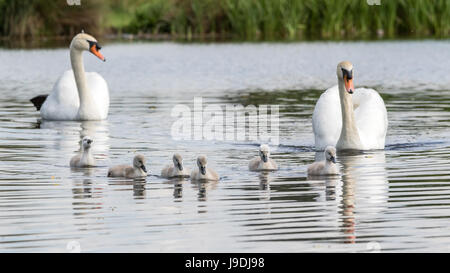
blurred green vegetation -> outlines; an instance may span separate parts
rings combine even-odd
[[[150,36],[164,35],[171,37],[188,39],[199,38],[228,38],[246,40],[274,40],[370,38],[379,37],[395,38],[400,37],[431,37],[444,38],[450,36],[450,0],[380,0],[380,5],[369,5],[377,0],[148,0],[80,0],[82,5],[68,5],[66,0],[51,1],[37,0],[20,1],[10,0],[0,0],[1,36],[35,37],[40,36],[70,36],[81,30],[98,35],[120,33],[143,34]]]
[[[0,0],[0,19],[1,23],[0,32],[0,36],[11,36],[23,38],[27,37],[46,36],[55,36],[72,35],[79,32],[82,29],[88,30],[93,33],[100,34],[104,31],[102,28],[105,23],[104,18],[105,2],[100,0],[96,1],[82,1],[82,5],[76,6],[77,5],[69,6],[65,0],[52,1],[36,0],[19,1],[13,0]]]

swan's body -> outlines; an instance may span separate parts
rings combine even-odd
[[[94,167],[95,165],[95,160],[92,154],[91,149],[91,143],[93,142],[91,138],[87,136],[85,136],[82,141],[81,148],[82,146],[81,153],[72,157],[70,161],[70,166],[73,167],[79,168],[90,167]]]
[[[161,172],[161,176],[166,178],[181,177],[189,177],[190,173],[189,169],[185,168],[183,165],[183,161],[181,155],[177,154],[173,154],[173,165],[167,165]]]
[[[133,160],[133,166],[127,165],[119,165],[109,168],[107,177],[115,177],[136,178],[143,177],[147,176],[147,171],[145,165],[145,160],[144,156],[140,155],[136,155]]]
[[[82,55],[83,51],[90,51],[101,59],[105,60],[103,56],[97,51],[101,48],[94,37],[84,33],[80,33],[73,38],[70,47],[70,57],[72,70],[66,71],[57,81],[54,86],[51,94],[45,98],[45,96],[39,96],[32,99],[32,101],[41,113],[41,117],[46,120],[99,120],[106,119],[108,115],[109,103],[109,93],[106,81],[97,72],[85,72],[84,68]],[[45,99],[42,104],[43,97]]]
[[[334,147],[328,146],[325,150],[324,152],[325,156],[325,160],[323,161],[316,162],[308,166],[307,172],[309,176],[335,175],[339,174],[339,170],[337,166],[336,165],[336,150]]]
[[[315,107],[312,120],[315,139],[315,146],[316,150],[323,150],[328,146],[336,146],[337,150],[352,149],[362,150],[379,149],[384,149],[388,123],[387,112],[384,102],[380,95],[373,89],[362,88],[354,89],[352,80],[352,65],[347,62],[343,62],[338,65],[337,75],[338,77],[338,85],[326,90],[320,97]],[[351,75],[348,79],[344,80],[345,73]]]
[[[207,161],[206,156],[199,156],[197,160],[197,163],[198,169],[194,169],[191,173],[191,180],[212,180],[216,181],[220,179],[219,175],[212,169],[207,167]]]
[[[90,99],[91,101],[87,111],[83,114],[79,113],[80,107],[80,101],[73,70],[67,70],[56,82],[52,92],[46,99],[40,110],[41,117],[46,120],[102,120],[107,118],[109,106],[109,94],[106,82],[98,73],[94,72],[85,73],[86,82],[89,89],[94,91],[90,95]]]
[[[271,171],[276,170],[279,168],[274,160],[270,158],[270,150],[268,145],[264,144],[262,145],[261,145],[259,149],[259,154],[261,154],[257,157],[256,157],[249,162],[249,170],[252,171]]]

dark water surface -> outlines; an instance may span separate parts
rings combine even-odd
[[[450,130],[450,43],[446,41],[403,42],[317,42],[309,43],[187,44],[163,43],[106,44],[102,50],[108,61],[104,63],[85,53],[86,71],[98,71],[108,83],[111,97],[110,114],[107,120],[99,122],[41,122],[39,114],[28,100],[35,95],[48,93],[59,76],[70,67],[68,49],[0,50],[0,252],[66,252],[72,250],[87,252],[114,251],[185,252],[285,252],[450,251]],[[337,155],[342,175],[323,179],[307,179],[306,168],[315,158],[311,118],[314,105],[323,90],[336,84],[335,67],[343,59],[351,60],[355,67],[355,85],[376,88],[384,99],[388,110],[389,124],[386,150]],[[272,104],[280,107],[279,145],[271,153],[280,166],[280,171],[269,173],[252,173],[247,170],[248,161],[257,154],[258,141],[174,140],[171,135],[171,126],[177,118],[170,115],[173,107],[180,103],[192,108],[194,97],[202,97],[205,106],[211,103],[254,105]],[[223,177],[218,183],[193,183],[189,181],[170,181],[157,176],[165,165],[170,163],[173,152],[181,152],[187,166],[193,168],[197,154],[207,154],[210,164]],[[147,168],[153,173],[144,182],[106,178],[106,171],[110,165],[130,162],[135,152],[144,154],[148,160]],[[68,165],[70,159],[79,149],[79,141],[85,134],[94,137],[93,150],[100,167],[83,171],[71,170]]]

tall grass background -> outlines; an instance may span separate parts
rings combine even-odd
[[[189,39],[200,38],[227,38],[249,40],[338,39],[384,37],[388,38],[403,37],[430,37],[445,38],[450,36],[450,0],[380,0],[380,5],[368,5],[377,1],[357,0],[152,0],[148,1],[140,0],[81,0],[81,6],[69,6],[65,0],[50,1],[38,0],[19,1],[9,0],[0,0],[0,36],[28,37],[45,36],[72,35],[82,29],[95,34],[125,33],[155,35],[164,35]]]

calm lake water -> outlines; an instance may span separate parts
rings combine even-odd
[[[111,99],[110,114],[107,120],[100,122],[42,122],[29,99],[35,95],[48,93],[59,76],[70,67],[68,49],[0,50],[0,252],[120,252],[358,252],[435,251],[450,252],[450,43],[446,41],[371,42],[247,43],[242,44],[106,43],[102,50],[108,62],[103,63],[88,53],[84,55],[86,70],[99,72],[109,84]],[[306,168],[315,158],[311,117],[315,103],[323,90],[336,84],[336,63],[349,59],[355,66],[355,85],[376,88],[384,98],[388,112],[389,126],[385,150],[337,155],[342,175],[321,180],[306,178]],[[274,146],[272,154],[280,167],[279,171],[265,174],[248,171],[247,162],[257,154],[258,141],[176,140],[171,137],[171,126],[178,118],[170,116],[173,106],[181,104],[193,107],[194,97],[202,97],[204,104],[280,105],[279,146]],[[173,152],[182,153],[186,166],[194,167],[197,154],[207,154],[210,164],[223,177],[218,183],[193,183],[189,181],[171,181],[158,177],[162,168],[170,163]],[[147,167],[152,173],[144,182],[106,178],[108,165],[130,163],[135,152],[147,156]],[[79,141],[85,134],[94,137],[93,150],[99,166],[85,171],[70,170],[68,161],[79,149]]]

